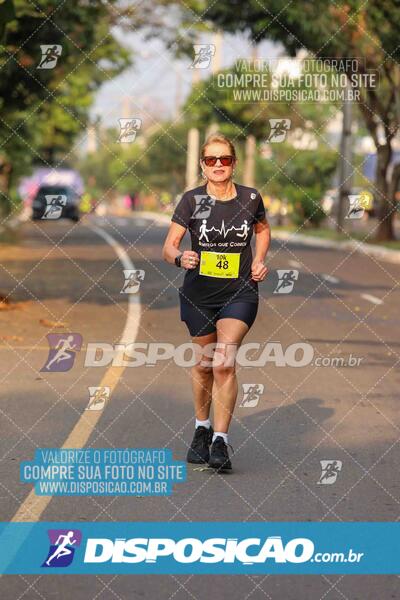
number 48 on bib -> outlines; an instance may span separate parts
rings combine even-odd
[[[221,278],[237,278],[239,274],[240,258],[240,253],[225,253],[202,251],[200,258],[200,269],[199,271],[200,275]]]

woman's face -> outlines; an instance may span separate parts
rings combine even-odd
[[[212,182],[224,182],[231,179],[232,177],[236,161],[234,159],[230,166],[223,166],[219,160],[218,160],[214,166],[207,166],[203,160],[201,160],[201,167],[207,179]],[[229,146],[227,144],[219,142],[214,142],[207,145],[204,153],[204,157],[211,157],[232,156]]]

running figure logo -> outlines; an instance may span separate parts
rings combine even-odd
[[[120,293],[131,294],[137,293],[139,290],[141,281],[143,281],[145,276],[145,270],[135,270],[127,269],[129,270],[123,269],[125,281],[123,287]]]
[[[118,143],[130,143],[134,141],[137,133],[141,129],[142,120],[138,118],[121,118],[117,121],[119,121],[120,131],[118,139]]]
[[[346,216],[347,219],[361,219],[363,216],[366,210],[370,209],[372,204],[372,195],[368,191],[364,191],[359,194],[353,195],[348,195],[349,201],[349,207],[348,212]]]
[[[46,203],[46,207],[44,212],[41,218],[44,219],[57,219],[61,217],[63,207],[65,207],[67,202],[67,197],[64,195],[45,195]]]
[[[284,294],[288,294],[293,290],[295,281],[298,281],[299,271],[297,270],[277,270],[278,278],[279,278],[277,286],[273,293]]]
[[[64,333],[62,334],[48,334],[47,337],[50,348],[46,363],[41,370],[41,372],[65,372],[71,369],[75,360],[76,352],[80,351],[82,344],[82,335],[75,333]]]
[[[211,212],[211,208],[215,205],[216,200],[207,195],[195,195],[195,199],[196,205],[194,212],[193,210],[192,219],[201,219],[208,218]]]
[[[248,408],[257,406],[260,398],[264,391],[264,384],[242,384],[243,392],[243,398],[239,405],[240,407],[244,407]]]
[[[194,59],[192,63],[189,67],[189,69],[205,69],[209,67],[212,58],[215,54],[216,49],[215,45],[207,44],[194,44],[193,47],[195,55]]]
[[[200,224],[199,233],[200,231],[199,242],[204,238],[206,242],[210,241],[207,234],[213,231],[218,233],[225,238],[230,231],[236,231],[236,236],[245,240],[248,235],[250,230],[247,219],[245,219],[240,227],[230,226],[232,227],[225,228],[225,224],[223,219],[220,229],[213,226],[209,229],[207,227],[207,220],[203,219],[201,226]]]
[[[51,44],[51,45],[40,45],[42,56],[37,69],[52,69],[56,66],[58,59],[61,55],[62,51],[62,45],[56,45]]]
[[[270,127],[270,133],[266,141],[274,143],[277,142],[281,142],[285,140],[287,133],[290,129],[291,121],[290,119],[269,119]]]
[[[87,406],[85,410],[98,411],[102,410],[109,399],[110,395],[110,387],[106,386],[102,386],[98,387],[90,386],[88,389],[90,398]]]
[[[80,546],[82,539],[82,534],[80,530],[65,530],[55,529],[53,530],[48,530],[48,534],[50,542],[50,546],[47,557],[41,566],[44,567],[68,567],[72,562],[74,557],[75,549]]]
[[[342,461],[338,460],[320,460],[321,470],[321,475],[319,481],[316,483],[323,485],[330,485],[335,483],[337,479],[338,475],[342,468]]]

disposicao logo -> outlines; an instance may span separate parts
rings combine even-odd
[[[50,348],[49,349],[49,353],[45,364],[41,370],[41,372],[65,372],[71,369],[75,360],[76,352],[80,351],[82,344],[82,335],[75,333],[66,333],[64,334],[48,334],[47,337]]]
[[[80,530],[56,529],[47,530],[50,542],[48,554],[41,567],[67,567],[72,563],[74,556],[75,548],[80,546],[82,538],[82,534]]]
[[[314,552],[314,544],[309,538],[294,538],[283,544],[281,536],[270,536],[263,540],[259,538],[247,538],[240,540],[233,538],[211,538],[204,540],[193,538],[184,538],[177,540],[166,538],[117,538],[113,540],[106,538],[89,538],[86,545],[84,563],[105,563],[110,561],[114,563],[156,563],[161,557],[171,557],[178,563],[233,563],[238,562],[248,565],[266,562],[269,558],[277,563],[303,563],[310,560]]]

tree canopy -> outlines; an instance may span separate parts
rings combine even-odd
[[[32,162],[53,165],[68,158],[74,141],[85,129],[93,96],[101,84],[121,72],[130,62],[130,54],[117,40],[111,30],[118,21],[118,0],[112,0],[106,3],[81,0],[64,3],[54,0],[15,0],[15,18],[8,23],[0,48],[0,108],[2,117],[0,121],[0,190],[2,194],[0,202],[7,203],[10,176],[25,173]],[[38,68],[42,57],[41,46],[60,47],[60,54],[53,68]]]

